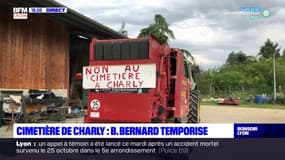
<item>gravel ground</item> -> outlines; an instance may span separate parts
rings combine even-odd
[[[239,122],[246,123],[246,122],[251,123],[285,123],[285,110],[279,109],[275,109],[253,108],[244,107],[232,106],[212,106],[205,105],[201,106],[201,123],[235,123]]]

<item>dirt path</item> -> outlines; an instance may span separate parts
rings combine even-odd
[[[253,108],[249,108],[234,106],[212,106],[205,105],[201,106],[201,123],[231,123],[238,122],[267,123],[285,123],[285,110],[275,109],[265,109]]]

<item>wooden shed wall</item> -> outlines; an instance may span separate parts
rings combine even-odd
[[[12,7],[0,3],[0,80],[0,89],[67,89],[69,86],[69,35],[67,30],[64,25],[49,18],[43,15],[33,14],[29,14],[28,20],[12,20]]]

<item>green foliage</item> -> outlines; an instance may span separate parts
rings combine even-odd
[[[234,53],[236,52],[231,52],[228,57],[226,61],[226,64],[234,65],[235,64],[242,64],[247,62],[248,61],[248,57],[244,54],[246,53],[244,53],[240,51],[241,52]]]
[[[141,30],[138,36],[139,37],[146,37],[150,35],[152,35],[158,39],[163,44],[168,42],[169,38],[175,38],[173,31],[170,28],[169,30],[169,25],[166,21],[166,20],[162,15],[158,14],[156,14],[154,18],[155,23],[151,24],[147,27],[142,29]]]
[[[276,83],[281,86],[284,86],[284,92],[285,90],[285,59],[283,58],[279,58],[281,59],[277,59],[276,64],[276,74],[277,78],[276,81],[277,81]],[[282,89],[283,88],[280,88],[280,93]],[[285,92],[284,93],[285,95]]]
[[[269,40],[271,39],[267,39],[267,40],[264,45],[260,48],[260,50],[258,54],[259,55],[263,58],[269,58],[273,57],[273,55],[274,53],[276,57],[280,57],[280,48],[278,48],[278,43],[275,43],[274,45],[274,43]]]
[[[265,45],[261,47],[261,51],[257,54],[263,57],[256,61],[255,57],[249,56],[242,52],[231,52],[227,59],[226,64],[217,69],[210,69],[202,71],[198,76],[198,89],[200,89],[202,94],[206,95],[221,93],[223,93],[218,95],[228,96],[234,93],[238,96],[242,96],[242,93],[246,93],[245,98],[251,94],[254,95],[262,94],[273,95],[273,65],[272,54],[276,52],[276,74],[277,92],[285,94],[285,56],[283,52],[282,57],[278,56],[279,52],[278,45],[273,43],[268,39],[265,43]]]
[[[200,94],[207,94],[206,90],[207,91],[211,91],[213,87],[213,78],[214,74],[215,76],[218,71],[217,72],[216,68],[212,68],[214,69],[209,69],[198,73],[197,78],[198,86],[198,90],[199,88],[200,92],[203,92]]]

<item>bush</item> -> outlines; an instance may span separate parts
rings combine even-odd
[[[276,103],[279,104],[285,104],[285,96],[277,96],[276,99]]]

